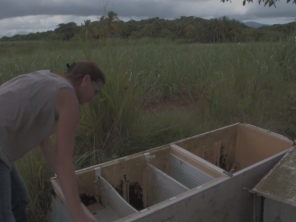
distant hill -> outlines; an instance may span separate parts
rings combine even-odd
[[[120,32],[108,27],[109,32],[93,33],[89,36],[94,39],[103,38],[141,39],[139,38],[163,38],[179,42],[194,43],[194,42],[207,43],[236,42],[247,42],[251,41],[260,42],[274,42],[289,38],[291,34],[291,32],[295,30],[295,26],[294,22],[284,24],[266,25],[250,21],[245,23],[241,21],[231,19],[226,16],[210,19],[208,20],[192,16],[188,17],[182,16],[173,20],[165,19],[161,19],[157,17],[153,18],[145,19],[139,21],[131,20],[124,22],[114,22],[114,24],[107,24],[116,26]],[[0,30],[0,35],[9,37],[4,37],[0,38],[0,42],[16,41],[57,40],[67,41],[70,40],[77,40],[82,32],[86,32],[83,24],[80,26],[73,22],[59,24],[58,27],[53,30],[43,32],[29,33],[22,31],[4,31]],[[100,23],[98,20],[90,23],[95,26],[99,27]]]
[[[270,26],[268,25],[259,23],[251,21],[249,22],[245,22],[243,23],[249,27],[258,28],[259,28],[263,26]]]
[[[0,34],[0,38],[5,37],[3,36],[10,37],[17,35],[26,35],[30,33],[25,31],[21,31],[16,33],[14,32],[8,32],[4,34]]]

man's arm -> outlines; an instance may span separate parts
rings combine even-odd
[[[40,143],[40,147],[46,160],[55,174],[57,174],[56,169],[56,153],[54,147],[50,138],[51,137],[48,137]]]
[[[72,161],[74,150],[74,135],[79,123],[80,117],[79,103],[75,95],[71,91],[61,89],[59,94],[57,102],[57,110],[59,114],[59,121],[56,134],[57,138],[57,146],[56,167],[56,171],[64,196],[68,207],[74,218],[74,222],[91,222],[95,221],[95,220],[87,216],[82,207],[78,192],[77,179]]]

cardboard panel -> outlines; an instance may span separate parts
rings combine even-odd
[[[148,206],[151,206],[173,197],[188,190],[190,190],[189,189],[166,174],[156,168],[150,164],[147,165],[148,171]]]
[[[202,171],[172,154],[170,154],[170,171],[169,176],[170,176],[182,184],[190,189],[197,187],[215,179],[211,176]]]
[[[236,142],[235,162],[240,165],[240,169],[243,169],[251,165],[263,160],[289,148],[292,146],[292,142],[287,139],[282,138],[275,135],[277,134],[270,133],[266,130],[258,130],[254,127],[250,127],[242,125],[240,125],[238,129],[237,144]]]
[[[132,205],[135,209],[140,210],[147,206],[147,179],[146,160],[144,155],[141,154],[137,156],[127,157],[111,164],[101,167],[102,176],[126,201]]]
[[[157,168],[163,172],[167,174],[169,174],[170,160],[170,155],[169,157],[170,151],[171,151],[170,146],[165,146],[158,150],[154,150],[150,152],[149,151],[150,155],[155,155],[155,158],[150,159],[149,162],[150,163]]]
[[[101,215],[101,220],[104,221],[113,221],[114,216],[117,219],[124,217],[137,212],[134,208],[129,205],[118,193],[117,191],[100,176],[98,181],[99,183],[99,187],[101,195],[101,201],[104,208],[109,208],[109,209],[105,211],[98,212],[96,213]],[[109,217],[112,216],[112,218]]]
[[[239,123],[231,126],[212,131],[187,139],[175,143],[175,144],[202,158],[219,167],[227,171],[229,171],[234,161],[235,157],[235,147],[238,129]]]

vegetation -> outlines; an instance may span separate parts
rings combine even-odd
[[[188,17],[182,17],[172,20],[161,19],[157,17],[139,21],[132,20],[125,22],[119,20],[116,12],[110,11],[106,16],[102,16],[96,21],[87,20],[79,26],[73,22],[65,24],[59,24],[57,28],[51,31],[40,33],[31,33],[27,35],[16,35],[12,37],[2,37],[0,41],[4,42],[9,41],[53,40],[62,40],[64,41],[81,39],[107,39],[111,38],[130,39],[153,38],[160,38],[168,40],[180,40],[190,43],[196,42],[203,43],[248,42],[274,42],[283,40],[293,33],[295,34],[296,26],[294,22],[283,25],[264,26],[258,29],[249,27],[237,20],[230,19],[226,16],[208,20],[192,16]]]
[[[296,134],[295,116],[296,102],[295,82],[296,78],[296,44],[295,40],[270,43],[181,44],[163,39],[146,38],[136,39],[109,39],[98,41],[94,38],[100,31],[90,27],[90,22],[86,21],[82,32],[87,41],[80,41],[81,45],[74,41],[58,41],[0,42],[0,84],[20,74],[42,69],[55,70],[62,74],[66,63],[86,59],[91,59],[98,63],[107,74],[107,83],[99,97],[93,102],[83,107],[83,114],[79,130],[76,135],[74,166],[78,169],[178,140],[237,122],[247,122],[295,138]],[[50,205],[50,188],[49,179],[53,174],[40,153],[40,149],[36,148],[19,161],[16,164],[28,187],[30,198],[30,221],[45,221],[45,215]],[[185,103],[186,107],[170,105],[168,109],[155,110],[154,108],[164,103],[172,104],[180,99]],[[195,31],[194,27],[182,28],[182,17],[176,29],[190,37]],[[228,35],[223,36],[222,32],[218,35],[210,35],[203,38],[213,41],[227,39]],[[122,33],[135,33],[121,27]],[[61,25],[57,28],[61,30],[66,27]],[[161,21],[159,18],[151,21]],[[147,29],[147,33],[154,34]]]
[[[276,2],[280,0],[258,0],[258,2],[259,4],[264,3],[264,6],[268,6],[267,5],[270,7],[272,6],[276,7]],[[254,1],[252,0],[243,0],[243,2],[242,2],[244,6],[245,6],[247,2],[249,3]],[[229,1],[231,0],[221,0],[221,2]],[[296,0],[291,1],[294,3],[292,4],[296,4]],[[287,0],[287,4],[288,3],[292,0]]]

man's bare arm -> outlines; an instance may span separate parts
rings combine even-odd
[[[57,174],[56,169],[56,153],[54,147],[50,138],[51,137],[48,137],[40,143],[40,147],[46,160],[55,174]]]
[[[78,192],[77,179],[72,161],[74,150],[74,135],[79,123],[80,117],[79,103],[75,95],[71,92],[67,90],[61,90],[59,96],[57,103],[57,108],[59,115],[59,121],[56,134],[57,138],[57,150],[56,167],[56,171],[67,205],[74,218],[74,222],[92,222],[96,220],[87,216],[82,207]]]

